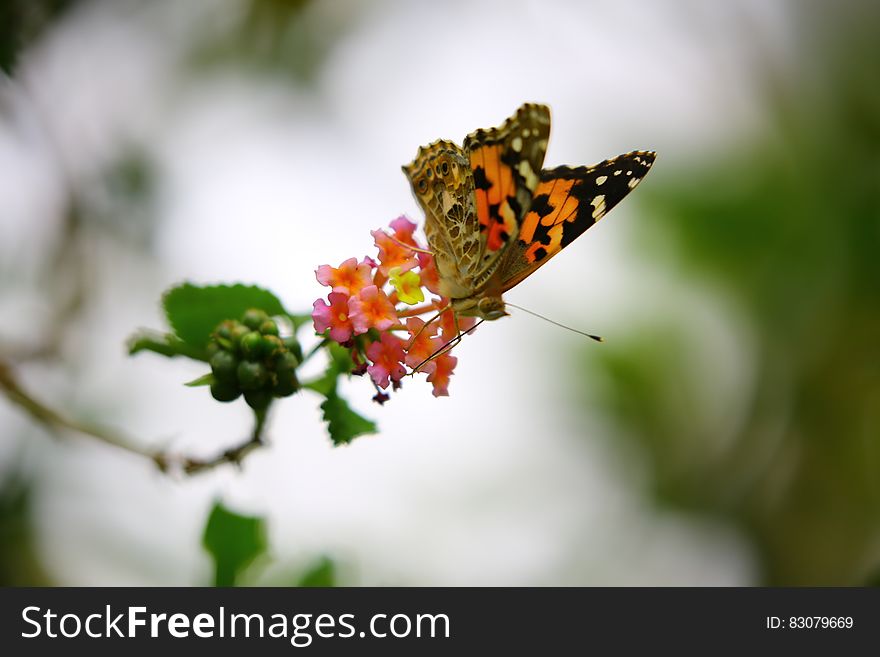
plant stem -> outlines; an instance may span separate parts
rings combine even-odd
[[[184,458],[180,464],[185,474],[192,475],[209,470],[225,463],[229,463],[239,466],[245,457],[253,450],[264,445],[263,432],[268,415],[268,407],[261,411],[254,411],[255,421],[253,432],[248,439],[236,446],[229,448],[211,459]]]
[[[240,465],[244,458],[253,450],[265,444],[263,435],[268,417],[268,408],[261,411],[254,411],[255,421],[252,433],[245,441],[224,451],[213,458],[203,459],[177,455],[165,451],[142,448],[124,436],[107,428],[69,418],[39,401],[22,387],[9,363],[0,358],[0,389],[10,401],[23,409],[39,424],[49,430],[51,434],[57,438],[62,430],[72,431],[93,438],[127,452],[150,460],[163,472],[180,471],[188,475],[207,471],[225,463]]]

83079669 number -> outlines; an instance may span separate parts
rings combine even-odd
[[[837,617],[819,616],[793,616],[786,618],[781,618],[777,616],[766,616],[766,629],[851,629],[854,625],[854,621],[852,617],[846,616]]]

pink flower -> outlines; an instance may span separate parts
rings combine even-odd
[[[397,384],[405,375],[406,370],[402,363],[405,357],[402,340],[389,333],[383,333],[380,341],[376,341],[367,346],[366,353],[372,364],[368,366],[367,370],[375,384],[383,389],[387,388],[391,380]]]
[[[379,270],[384,276],[388,276],[392,268],[399,267],[401,273],[408,271],[419,265],[416,251],[405,246],[406,244],[419,248],[412,235],[417,225],[402,215],[390,223],[394,236],[390,236],[382,230],[371,231],[376,246],[379,250]]]
[[[436,397],[449,395],[448,391],[449,379],[457,363],[457,358],[445,353],[430,361],[434,369],[428,374],[427,381],[433,384],[432,394]]]
[[[319,283],[331,287],[334,292],[356,295],[365,287],[371,285],[371,264],[365,259],[362,263],[358,263],[356,258],[348,258],[337,268],[333,268],[328,265],[320,265],[316,271],[316,277]]]
[[[358,296],[354,296],[349,299],[348,308],[355,335],[366,333],[371,327],[381,331],[385,331],[399,322],[395,307],[381,289],[374,285],[370,285],[361,290]]]
[[[435,338],[438,328],[437,321],[426,326],[425,321],[417,317],[411,317],[406,320],[406,327],[410,334],[410,339],[406,348],[406,364],[411,368],[415,368],[433,355],[436,350],[442,346],[441,342]],[[430,370],[431,363],[426,363],[421,372]]]
[[[398,389],[408,368],[419,367],[433,387],[433,396],[447,396],[451,376],[458,360],[448,353],[457,337],[475,325],[475,318],[457,318],[449,307],[450,300],[440,296],[440,282],[434,257],[415,238],[416,224],[402,215],[391,222],[388,229],[371,231],[378,251],[378,258],[348,259],[335,268],[325,264],[317,268],[316,277],[321,284],[332,288],[327,301],[320,299],[314,302],[313,318],[316,331],[344,344],[350,351],[354,363],[353,374],[368,373],[379,390],[374,399],[381,404],[389,398],[383,389]],[[440,297],[421,306],[428,291]],[[408,337],[397,333],[406,329]]]
[[[440,295],[439,286],[439,275],[436,268],[434,257],[428,253],[418,252],[417,257],[419,262],[421,283],[425,287],[431,292]]]
[[[322,334],[329,328],[329,334],[330,338],[340,343],[350,340],[352,336],[353,326],[349,312],[349,298],[347,294],[332,292],[327,296],[330,302],[329,306],[323,299],[316,300],[313,305],[314,310],[312,316],[316,333]]]
[[[393,236],[399,241],[414,246],[418,246],[414,236],[414,232],[417,226],[414,222],[410,221],[405,215],[402,215],[391,221],[389,225],[393,232]]]

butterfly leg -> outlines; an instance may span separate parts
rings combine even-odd
[[[474,324],[474,325],[463,332],[459,331],[455,337],[439,348],[427,358],[420,363],[413,370],[411,374],[417,373],[427,363],[445,354],[457,345],[464,336],[474,331],[486,319],[481,319]]]
[[[413,336],[410,342],[410,344],[414,343],[415,341],[428,326],[435,321],[440,318],[443,313],[450,309],[451,309],[451,305],[448,305],[438,311],[439,312],[422,325],[422,326]]]

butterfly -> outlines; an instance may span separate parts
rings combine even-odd
[[[494,320],[507,315],[502,295],[521,282],[605,215],[644,178],[656,158],[653,151],[635,151],[591,166],[542,168],[550,132],[550,111],[546,105],[526,103],[499,127],[474,131],[465,138],[462,147],[442,139],[420,148],[414,161],[402,168],[425,215],[425,232],[439,277],[440,291],[458,315]]]

